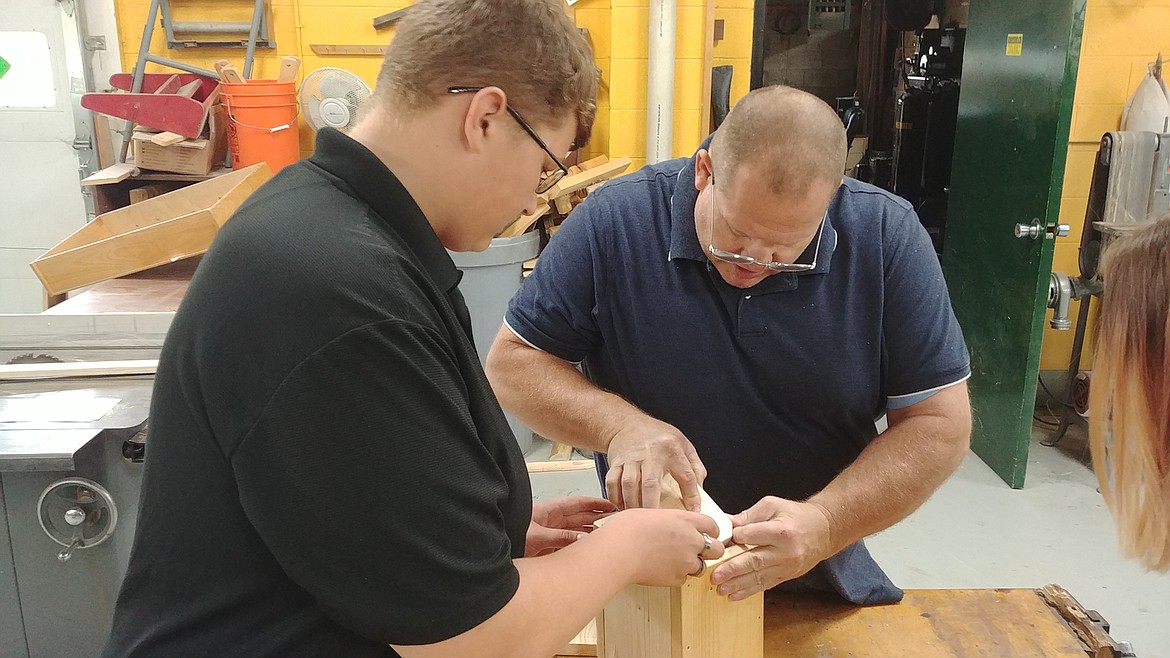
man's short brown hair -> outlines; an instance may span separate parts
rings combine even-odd
[[[418,0],[399,23],[385,56],[377,84],[379,97],[401,110],[414,111],[433,106],[454,86],[498,86],[508,95],[508,104],[532,122],[558,127],[570,112],[577,123],[576,146],[582,146],[588,141],[596,112],[597,76],[589,45],[556,0]]]
[[[715,133],[710,146],[714,175],[717,180],[729,182],[743,164],[757,165],[770,182],[771,193],[778,195],[805,195],[814,180],[839,181],[843,176],[847,151],[847,141],[842,123],[832,108],[814,95],[787,86],[771,86],[752,91],[738,102]]]

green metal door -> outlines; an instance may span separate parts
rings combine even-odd
[[[972,374],[970,385],[974,418],[972,449],[1013,488],[1023,486],[1038,373],[1046,297],[1054,245],[1044,228],[1057,222],[1072,110],[1073,95],[1086,0],[981,0],[971,3],[964,58],[948,217],[945,231],[943,265],[957,315],[971,352]],[[1037,220],[1041,227],[1039,238],[1015,237],[1015,224],[1030,225]]]

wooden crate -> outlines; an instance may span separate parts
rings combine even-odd
[[[154,134],[146,132],[135,132],[132,137],[133,162],[142,169],[193,175],[207,174],[225,161],[227,153],[227,143],[226,124],[222,105],[216,104],[209,109],[207,123],[208,128],[207,137],[185,140],[164,146],[155,143],[152,139]]]
[[[31,263],[32,268],[50,295],[57,295],[86,285],[137,272],[205,252],[219,229],[251,193],[273,175],[265,162],[100,215]]]

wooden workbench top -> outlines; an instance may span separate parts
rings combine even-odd
[[[202,257],[195,256],[141,272],[101,282],[47,309],[44,313],[54,315],[84,315],[105,313],[175,312],[183,298],[192,276]]]
[[[907,590],[902,604],[872,607],[856,607],[830,595],[769,594],[764,603],[764,657],[771,658],[889,657],[921,658],[1085,658],[1088,653],[1066,621],[1032,589],[946,589],[938,590]],[[589,645],[589,628],[559,656],[596,656],[595,647]]]

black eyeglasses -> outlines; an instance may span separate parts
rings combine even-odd
[[[538,184],[536,193],[541,194],[547,191],[561,179],[569,173],[568,168],[551,150],[535,131],[523,118],[519,113],[509,105],[505,105],[508,112],[519,124],[522,128],[551,159],[557,167],[557,171],[549,172]],[[457,86],[448,88],[448,93],[456,94],[477,92],[485,88],[476,86]]]

